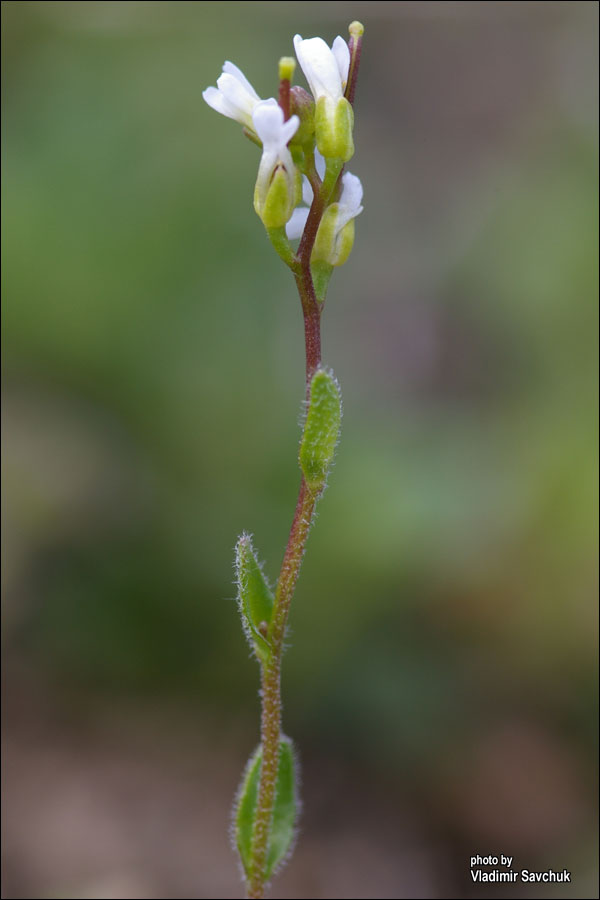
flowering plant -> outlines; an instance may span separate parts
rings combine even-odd
[[[233,834],[244,872],[248,898],[262,898],[269,878],[291,854],[298,811],[296,764],[291,741],[281,733],[280,671],[288,615],[317,501],[323,493],[339,435],[342,400],[337,380],[321,359],[320,322],[332,269],[346,262],[353,247],[356,217],[362,212],[363,189],[358,177],[342,170],[353,154],[354,96],[361,54],[363,25],[352,22],[348,44],[338,35],[330,48],[322,38],[294,37],[294,49],[313,96],[291,82],[296,64],[292,57],[280,59],[278,98],[261,99],[239,68],[227,61],[215,87],[208,87],[202,95],[211,108],[241,124],[245,135],[262,148],[254,194],[254,206],[277,253],[292,271],[299,293],[304,319],[306,362],[306,413],[299,453],[301,479],[298,500],[276,588],[269,586],[248,534],[242,534],[236,545],[238,600],[243,628],[261,669],[261,742],[247,764],[234,809]]]

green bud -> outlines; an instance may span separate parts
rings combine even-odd
[[[331,260],[331,264],[336,267],[344,264],[347,260],[353,248],[355,237],[355,221],[353,218],[343,227],[338,236],[336,242],[335,251]]]
[[[327,475],[332,462],[339,434],[341,419],[341,398],[338,383],[330,371],[320,368],[313,375],[310,386],[307,414],[300,446],[299,461],[305,480],[310,490],[314,493],[322,491],[325,486]]]
[[[254,195],[254,206],[255,210],[263,222],[266,228],[279,228],[285,225],[289,219],[295,206],[297,193],[297,183],[296,170],[290,175],[282,165],[278,165],[265,189],[259,176],[256,183]]]
[[[268,879],[285,861],[288,856],[294,840],[296,822],[299,810],[299,803],[297,795],[297,768],[292,743],[288,737],[282,737],[280,743],[275,800],[267,845],[266,878]],[[237,797],[233,823],[233,835],[245,873],[249,877],[250,873],[252,841],[262,760],[262,748],[260,744],[247,764]]]
[[[339,159],[346,162],[354,155],[353,133],[354,115],[352,107],[346,98],[342,97],[336,103],[329,96],[321,96],[316,104],[315,127],[317,147],[324,157]]]
[[[340,266],[347,261],[353,246],[355,234],[354,218],[339,229],[338,224],[340,213],[340,207],[339,203],[334,203],[325,211],[318,230],[311,258],[312,263],[322,261],[332,266]]]
[[[315,106],[314,101],[310,94],[299,86],[293,86],[290,91],[290,113],[298,116],[300,120],[300,125],[296,133],[292,139],[291,145],[298,144],[303,145],[313,140],[315,128]]]
[[[265,662],[270,658],[271,648],[265,636],[272,617],[274,597],[253,549],[249,534],[242,534],[237,542],[235,564],[238,589],[238,604],[245,634],[258,659]]]
[[[334,203],[328,207],[322,217],[318,230],[313,249],[311,258],[311,262],[322,261],[327,262],[331,265],[330,258],[334,253],[336,237],[336,226],[339,210],[339,203]]]

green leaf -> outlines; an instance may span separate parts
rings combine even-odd
[[[318,368],[311,381],[307,415],[300,447],[299,462],[308,487],[314,492],[319,492],[324,488],[328,472],[332,462],[340,428],[341,416],[341,397],[338,383],[330,371]]]
[[[265,877],[269,878],[288,856],[292,847],[295,833],[295,827],[299,806],[296,789],[296,767],[292,743],[289,738],[281,737],[275,801],[267,848],[267,859]],[[260,744],[251,757],[246,767],[238,795],[234,820],[235,840],[244,870],[248,876],[251,860],[252,837],[257,800],[262,758],[262,749]]]
[[[270,645],[266,638],[267,629],[270,624],[273,610],[274,597],[253,549],[250,535],[243,533],[236,544],[236,568],[238,591],[238,604],[245,633],[251,646],[260,660],[267,661],[271,651]]]
[[[254,816],[257,802],[258,788],[262,755],[262,749],[260,744],[250,758],[247,764],[237,798],[234,822],[235,840],[245,873],[249,874]]]
[[[295,826],[298,810],[298,801],[296,787],[296,767],[291,739],[285,738],[281,740],[275,803],[269,838],[266,873],[267,879],[285,861],[292,848],[295,832]]]

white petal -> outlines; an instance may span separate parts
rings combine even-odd
[[[363,189],[359,178],[348,172],[342,176],[342,192],[339,203],[338,215],[336,220],[335,227],[336,234],[339,234],[343,227],[350,221],[359,215],[363,210],[361,203],[363,195]]]
[[[211,108],[222,114],[235,119],[231,112],[231,107],[227,104],[223,95],[216,87],[209,87],[202,92],[203,98]]]
[[[335,39],[332,45],[332,51],[337,63],[343,85],[345,86],[347,82],[350,62],[350,53],[348,45],[344,39],[338,35]]]
[[[223,66],[223,71],[217,80],[217,88],[210,87],[203,92],[204,99],[212,108],[224,115],[234,119],[246,127],[252,128],[252,111],[260,99],[252,86],[237,66],[227,60]]]
[[[361,212],[363,211],[363,207],[359,206],[356,211],[351,210],[347,207],[343,207],[340,203],[335,225],[335,232],[337,236],[345,226]]]
[[[264,146],[279,146],[281,143],[280,135],[283,124],[283,112],[274,98],[270,98],[269,100],[263,101],[256,105],[252,115],[254,127]]]
[[[258,101],[246,91],[243,85],[232,74],[224,73],[217,79],[217,85],[225,100],[225,107],[230,109],[229,115],[248,127],[252,128],[252,112]]]
[[[298,34],[294,38],[294,44],[296,55],[316,101],[322,96],[329,96],[335,101],[339,100],[343,94],[340,72],[335,56],[323,39],[318,37],[304,40]]]
[[[289,175],[296,172],[294,164],[293,159],[289,150],[286,146],[282,146],[284,147],[280,147],[278,154],[278,162],[282,164]]]
[[[316,147],[315,150],[315,165],[319,176],[322,181],[325,175],[326,167],[326,160],[322,155]]]
[[[268,189],[269,184],[278,160],[277,153],[269,149],[263,149],[263,151],[259,166],[257,177],[257,187],[260,193],[265,197]]]
[[[294,210],[291,217],[286,226],[286,233],[289,240],[294,240],[301,237],[305,227],[309,211],[307,208],[301,208],[299,207]]]
[[[314,196],[313,191],[309,181],[307,177],[303,175],[302,182],[302,197],[303,201],[307,206],[311,206]]]
[[[280,153],[284,151],[288,142],[298,129],[299,125],[299,118],[294,115],[284,123],[283,112],[274,98],[260,102],[255,106],[252,116],[254,127],[265,148],[271,148]]]
[[[223,66],[223,72],[232,75],[245,87],[246,91],[258,101],[260,98],[250,83],[239,68],[234,64],[229,61],[226,61]]]
[[[292,115],[288,120],[284,122],[281,130],[282,138],[287,145],[298,129],[300,122],[298,115]]]
[[[352,210],[357,210],[362,211],[363,207],[361,205],[363,194],[363,188],[360,179],[347,171],[342,177],[342,192],[340,200],[340,204]],[[358,212],[354,212],[353,215],[358,215]]]

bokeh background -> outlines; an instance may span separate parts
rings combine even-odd
[[[263,97],[274,93],[278,56],[290,53],[294,32],[333,39],[355,17],[367,25],[357,98],[355,171],[364,183],[365,204],[352,257],[332,282],[324,323],[324,357],[341,381],[344,397],[343,440],[299,581],[284,669],[285,729],[298,744],[302,764],[304,809],[297,852],[271,894],[281,898],[596,897],[596,544],[597,122],[598,4],[588,2],[148,3],[3,3],[4,111],[3,264],[4,456],[4,897],[236,898],[242,886],[227,836],[231,801],[243,765],[258,739],[257,672],[239,628],[232,581],[232,548],[240,530],[251,530],[271,578],[277,576],[298,488],[296,453],[303,384],[302,317],[289,275],[269,246],[251,203],[259,151],[200,98],[227,58],[237,62]],[[468,860],[476,853],[514,855],[516,868],[571,870],[572,886],[474,886]]]

